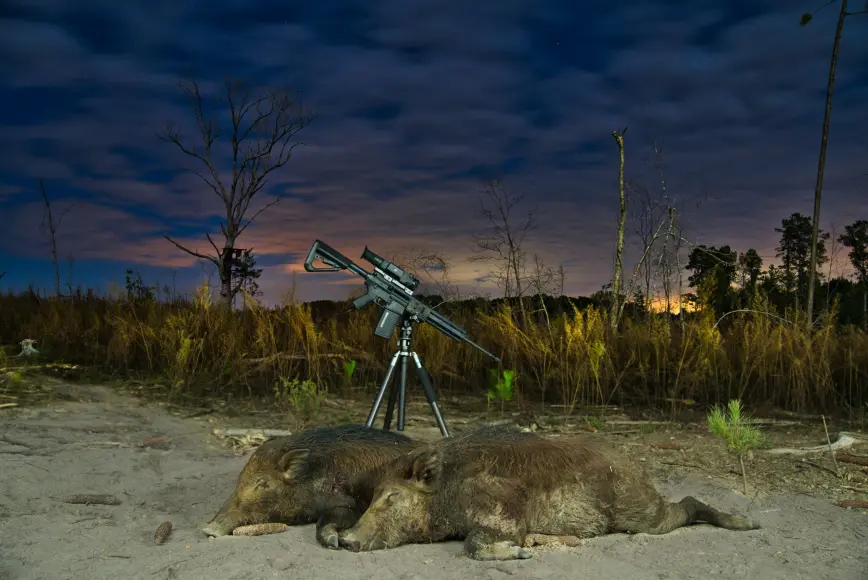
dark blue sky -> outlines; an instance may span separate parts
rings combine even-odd
[[[425,251],[446,253],[455,264],[451,279],[470,291],[487,266],[466,261],[481,223],[475,215],[481,177],[502,174],[508,187],[539,207],[538,227],[526,245],[553,266],[564,263],[568,294],[592,293],[610,278],[617,214],[617,149],[610,131],[627,126],[627,172],[656,187],[649,161],[653,138],[663,143],[669,193],[685,201],[684,237],[692,243],[731,244],[740,251],[752,246],[772,260],[780,219],[797,210],[810,215],[836,6],[826,7],[806,29],[798,26],[799,14],[815,5],[775,1],[685,2],[640,0],[628,3],[507,0],[483,3],[420,0],[285,2],[194,1],[184,3],[6,0],[0,9],[0,271],[8,270],[3,286],[52,285],[46,230],[39,229],[42,211],[36,179],[43,177],[58,213],[71,204],[57,237],[65,282],[69,255],[73,258],[72,283],[106,287],[132,266],[149,282],[172,283],[185,291],[202,278],[202,269],[161,237],[167,231],[202,251],[223,207],[196,178],[178,170],[186,161],[178,150],[153,136],[172,118],[188,139],[196,137],[177,81],[193,76],[213,95],[226,74],[260,87],[285,86],[298,90],[319,116],[298,137],[306,143],[265,190],[288,195],[245,233],[240,245],[255,248],[266,268],[261,284],[269,300],[279,299],[314,239],[319,237],[355,259],[366,244],[383,256]],[[868,17],[848,18],[839,62],[822,220],[825,228],[868,217],[868,107]],[[302,273],[296,279],[300,298],[344,297],[349,289],[335,277]],[[634,228],[628,223],[628,259],[636,259]]]

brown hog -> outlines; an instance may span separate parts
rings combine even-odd
[[[296,525],[316,522],[316,538],[324,546],[338,549],[338,532],[352,525],[363,512],[372,498],[374,478],[363,477],[399,456],[408,454],[414,442],[405,435],[358,425],[341,425],[315,428],[290,436],[269,439],[256,449],[239,475],[235,489],[219,511],[201,530],[210,537],[228,535],[238,526],[262,523],[281,523]]]
[[[389,463],[377,485],[370,505],[352,528],[340,533],[339,545],[355,552],[397,547],[402,544],[464,539],[465,553],[478,560],[500,560],[529,558],[533,555],[523,547],[532,534],[540,539],[570,541],[617,532],[662,534],[698,521],[733,530],[759,529],[759,524],[741,516],[723,513],[689,496],[674,504],[664,500],[639,466],[586,437],[549,439],[508,426],[483,426],[458,437],[419,447]]]

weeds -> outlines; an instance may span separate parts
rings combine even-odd
[[[564,405],[570,415],[583,406],[632,403],[659,406],[665,401],[692,399],[698,404],[711,404],[738,399],[749,405],[772,405],[799,412],[809,407],[818,412],[851,410],[855,418],[868,403],[868,333],[856,327],[837,327],[832,316],[824,317],[812,335],[806,334],[799,311],[783,312],[780,318],[754,313],[774,311],[762,294],[755,295],[749,311],[733,314],[721,322],[701,311],[686,317],[683,326],[662,315],[624,316],[616,335],[612,333],[607,308],[554,301],[546,307],[547,318],[522,324],[508,302],[470,301],[443,305],[443,314],[467,329],[473,340],[502,358],[504,366],[522,378],[522,388],[508,395],[519,404],[531,399],[544,404]],[[377,338],[372,331],[380,312],[372,307],[357,312],[346,304],[321,303],[301,304],[289,298],[278,308],[265,308],[251,299],[242,312],[211,307],[212,290],[205,285],[189,300],[150,295],[131,277],[129,288],[113,297],[99,297],[86,291],[61,300],[29,293],[0,296],[0,344],[9,345],[8,358],[13,361],[22,338],[35,340],[42,359],[82,365],[118,376],[164,377],[174,395],[266,396],[287,390],[282,380],[312,381],[320,395],[342,387],[379,383],[396,343]],[[489,360],[474,348],[451,339],[424,323],[418,326],[413,342],[439,390],[488,396]]]
[[[324,398],[324,394],[314,382],[310,380],[288,379],[281,376],[273,389],[276,406],[283,408],[289,408],[297,419],[305,424],[315,418],[317,413]]]

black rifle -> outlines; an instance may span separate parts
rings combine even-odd
[[[371,427],[393,374],[398,358],[402,358],[402,374],[399,395],[398,420],[398,431],[404,431],[405,393],[408,358],[413,358],[416,370],[443,436],[448,437],[448,431],[439,410],[430,380],[417,354],[410,350],[413,326],[417,322],[427,322],[450,338],[470,344],[499,363],[500,359],[469,339],[466,330],[416,299],[413,294],[419,284],[419,280],[396,265],[380,257],[366,247],[361,257],[374,265],[374,272],[369,272],[320,240],[316,239],[304,263],[307,272],[324,272],[348,270],[365,279],[366,293],[353,301],[354,309],[359,310],[374,302],[383,309],[374,332],[379,338],[390,339],[400,321],[402,325],[399,341],[399,350],[394,354],[367,421],[367,426]],[[384,428],[389,429],[396,396],[394,389],[390,394]],[[313,267],[313,261],[318,258],[329,267]]]

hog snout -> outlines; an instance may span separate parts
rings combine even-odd
[[[339,541],[340,545],[344,548],[354,552],[358,552],[361,551],[361,544],[359,540],[355,539],[348,539],[344,538]]]
[[[343,548],[354,552],[379,550],[385,548],[385,544],[379,536],[375,536],[368,538],[361,537],[352,531],[346,531],[339,539],[339,545]]]
[[[204,526],[200,530],[209,537],[219,537],[229,535],[235,527],[232,523],[225,519],[219,518],[214,518]]]

